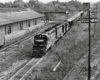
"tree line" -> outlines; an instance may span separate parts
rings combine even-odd
[[[81,10],[82,9],[82,5],[81,2],[75,1],[77,0],[73,1],[74,0],[67,2],[59,2],[58,0],[56,1],[52,1],[48,3],[44,4],[45,3],[40,2],[37,0],[28,0],[30,1],[26,3],[22,0],[16,0],[13,2],[0,3],[0,8],[31,8],[38,12],[47,11],[62,11],[66,10],[70,11]]]

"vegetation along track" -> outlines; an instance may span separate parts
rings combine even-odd
[[[28,61],[30,62],[28,62],[18,70],[15,74],[11,76],[8,80],[26,80],[23,78],[26,78],[24,77],[28,75],[26,74],[28,74],[32,71],[34,67],[38,65],[43,59],[44,57],[40,58],[34,58],[30,60]],[[47,55],[47,54],[46,53],[46,55]]]
[[[53,26],[54,24],[55,23],[51,24],[53,23],[50,24],[50,22],[48,26],[48,22],[47,24],[41,25],[45,27],[41,27],[38,31],[36,30],[33,34],[28,36],[24,38],[19,40],[20,41],[16,41],[11,44],[7,45],[0,49],[0,53],[1,52],[11,47],[12,47],[17,44],[20,43],[24,42],[29,39],[33,38],[33,36],[41,32],[49,27]]]
[[[69,79],[74,80],[75,78],[75,77],[79,76],[77,75],[81,73],[82,68],[80,67],[87,67],[88,57],[88,53],[86,53],[76,64],[69,72],[64,78],[63,80],[71,80]],[[91,53],[92,51],[91,55],[91,58],[96,55],[96,53],[99,49],[100,48],[100,44],[98,44],[93,47]],[[72,76],[73,76],[73,77],[72,78]]]
[[[67,72],[67,74],[64,78],[63,80],[87,80],[87,77],[88,73],[87,75],[88,71],[87,73],[88,69],[88,53],[86,53],[76,64],[69,72],[68,74]],[[91,47],[91,77],[95,77],[94,76],[93,73],[96,72],[92,70],[93,66],[95,67],[96,68],[94,65],[97,63],[95,61],[95,64],[92,63],[92,62],[94,59],[93,58],[95,57],[97,59],[96,55],[97,57],[100,51],[99,49],[100,47],[100,39],[99,35],[100,35],[99,31],[100,31],[99,25],[100,23],[96,26],[96,33],[94,38],[93,39],[91,35],[91,46],[94,46],[92,47]],[[93,79],[91,78],[91,80],[95,80],[97,79]],[[98,79],[99,80],[100,78]]]
[[[23,67],[11,77],[10,76],[9,80],[22,80],[24,76],[28,74],[31,70],[32,69],[37,65],[40,63],[43,58],[44,57],[40,58],[34,58],[32,59]]]

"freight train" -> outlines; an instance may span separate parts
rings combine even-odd
[[[33,43],[34,41],[32,51],[32,56],[36,56],[40,57],[46,53],[49,49],[51,49],[54,44],[67,32],[76,21],[80,19],[83,14],[83,11],[80,12],[74,16],[73,16],[66,21],[62,23],[57,23],[53,26],[47,29],[46,29],[42,32],[34,36],[34,40]]]

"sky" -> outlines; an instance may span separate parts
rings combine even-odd
[[[76,1],[85,2],[91,2],[92,3],[100,1],[100,0],[78,0]],[[56,1],[54,0],[37,0],[44,3],[46,3],[52,1]],[[13,2],[15,0],[0,0],[0,2],[5,3],[5,2],[9,2],[9,1]],[[69,0],[57,0],[61,2],[67,2],[71,0]],[[30,0],[23,0],[24,2],[28,2]]]

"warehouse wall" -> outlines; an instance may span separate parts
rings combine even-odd
[[[18,32],[18,23],[14,23],[13,25],[12,23],[12,28],[11,33]]]
[[[41,18],[35,18],[37,19],[32,19],[28,20],[14,23],[3,26],[0,27],[0,31],[4,31],[6,34],[7,35],[11,34],[12,33],[19,32],[17,31],[21,31],[20,24],[21,26],[20,22],[21,24],[22,22],[22,30],[29,28],[28,23],[29,20],[30,24],[30,27],[32,27],[39,24],[41,22]],[[11,32],[11,33],[8,33],[9,31],[9,26],[11,26]]]
[[[5,26],[0,26],[0,32],[4,32],[5,35]]]
[[[27,21],[23,21],[23,29],[27,29]]]

